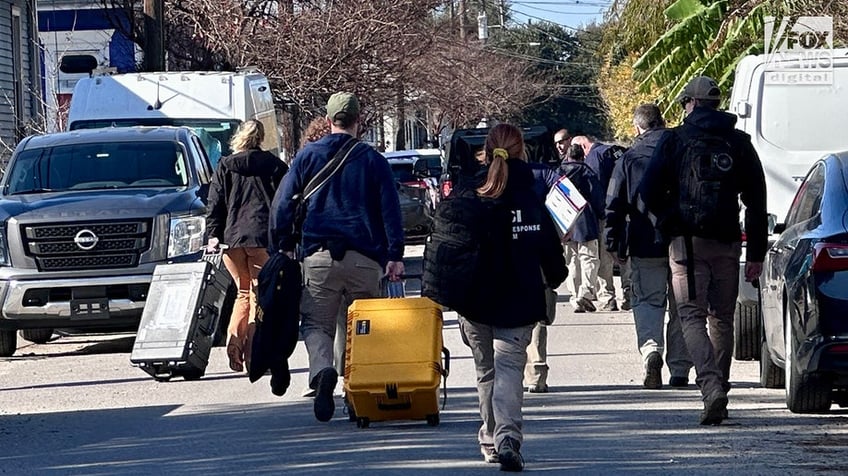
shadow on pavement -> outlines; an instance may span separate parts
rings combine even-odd
[[[498,468],[482,462],[475,437],[479,424],[474,388],[453,388],[439,426],[430,428],[425,422],[374,422],[369,429],[358,429],[337,408],[334,420],[323,424],[314,420],[310,400],[287,401],[276,404],[216,406],[184,408],[180,404],[105,410],[0,416],[0,464],[5,468],[27,468],[23,474],[262,474],[447,474],[456,475],[490,474]],[[749,440],[768,440],[776,434],[791,433],[798,446],[758,445],[766,462],[770,453],[793,451],[814,445],[816,451],[843,455],[844,445],[821,445],[822,436],[815,432],[817,416],[795,416],[770,425],[768,412],[736,410],[732,405],[744,403],[745,397],[731,398],[731,419],[718,428],[697,426],[697,392],[693,390],[647,391],[625,386],[556,387],[550,394],[529,395],[525,400],[525,455],[528,470],[560,474],[698,474],[745,473],[733,460],[709,448],[739,445]],[[670,399],[693,400],[692,409],[666,410],[661,405]],[[800,456],[793,465],[772,468],[784,474],[810,469]],[[777,412],[782,405],[780,394],[769,395]],[[26,433],[29,438],[12,440],[8,435]]]

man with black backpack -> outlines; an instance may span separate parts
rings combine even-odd
[[[742,233],[739,220],[739,199],[745,206],[745,229],[747,240],[745,279],[752,282],[759,277],[767,246],[766,192],[763,168],[748,135],[734,128],[736,116],[717,110],[722,96],[717,83],[709,77],[699,76],[689,81],[677,99],[687,114],[682,125],[663,133],[640,186],[640,191],[648,210],[656,216],[658,226],[670,239],[669,254],[673,291],[676,298],[686,343],[696,370],[696,381],[703,395],[704,408],[699,421],[704,425],[716,425],[726,418],[733,343],[733,317],[738,288]]]

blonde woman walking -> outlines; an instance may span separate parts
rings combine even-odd
[[[230,141],[230,146],[234,153],[220,161],[211,182],[208,198],[207,226],[208,240],[207,248],[211,250],[222,244],[229,246],[224,252],[224,264],[237,286],[238,293],[228,329],[227,353],[231,370],[239,372],[244,371],[250,357],[250,345],[255,328],[256,300],[255,290],[260,269],[268,259],[270,203],[281,180],[289,167],[272,153],[259,149],[266,133],[261,122],[254,120],[249,120],[242,123]]]

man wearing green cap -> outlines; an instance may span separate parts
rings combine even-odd
[[[745,228],[747,247],[744,275],[747,281],[755,281],[761,272],[767,246],[766,189],[762,165],[748,135],[734,128],[737,116],[718,110],[722,93],[713,78],[698,76],[688,82],[677,99],[687,115],[681,125],[663,133],[658,142],[639,188],[640,194],[663,234],[670,238],[669,253],[673,293],[676,299],[685,341],[696,370],[696,382],[702,393],[704,409],[700,416],[700,424],[716,425],[726,418],[733,343],[733,316],[738,290],[742,236],[739,201],[745,205]]]
[[[387,161],[373,148],[357,141],[361,105],[353,93],[341,92],[332,95],[327,104],[327,118],[331,131],[327,136],[306,145],[296,156],[273,201],[270,228],[273,251],[293,252],[298,244],[303,262],[304,287],[301,302],[301,330],[309,358],[309,386],[315,390],[314,412],[318,421],[329,421],[334,413],[333,392],[339,376],[333,365],[336,319],[344,303],[356,299],[378,297],[380,289],[379,280],[385,275],[391,280],[399,280],[404,271],[403,261],[404,239],[400,206],[395,181]],[[328,164],[333,172],[305,201],[306,213],[300,229],[300,243],[294,230],[297,202],[292,198],[302,193],[312,179]]]

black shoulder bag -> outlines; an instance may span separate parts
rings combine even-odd
[[[302,192],[294,195],[291,200],[296,203],[292,232],[296,243],[301,243],[302,237],[302,228],[306,217],[307,203],[308,199],[325,184],[339,171],[354,148],[360,142],[352,136],[339,150],[329,162],[313,177],[309,181]]]

